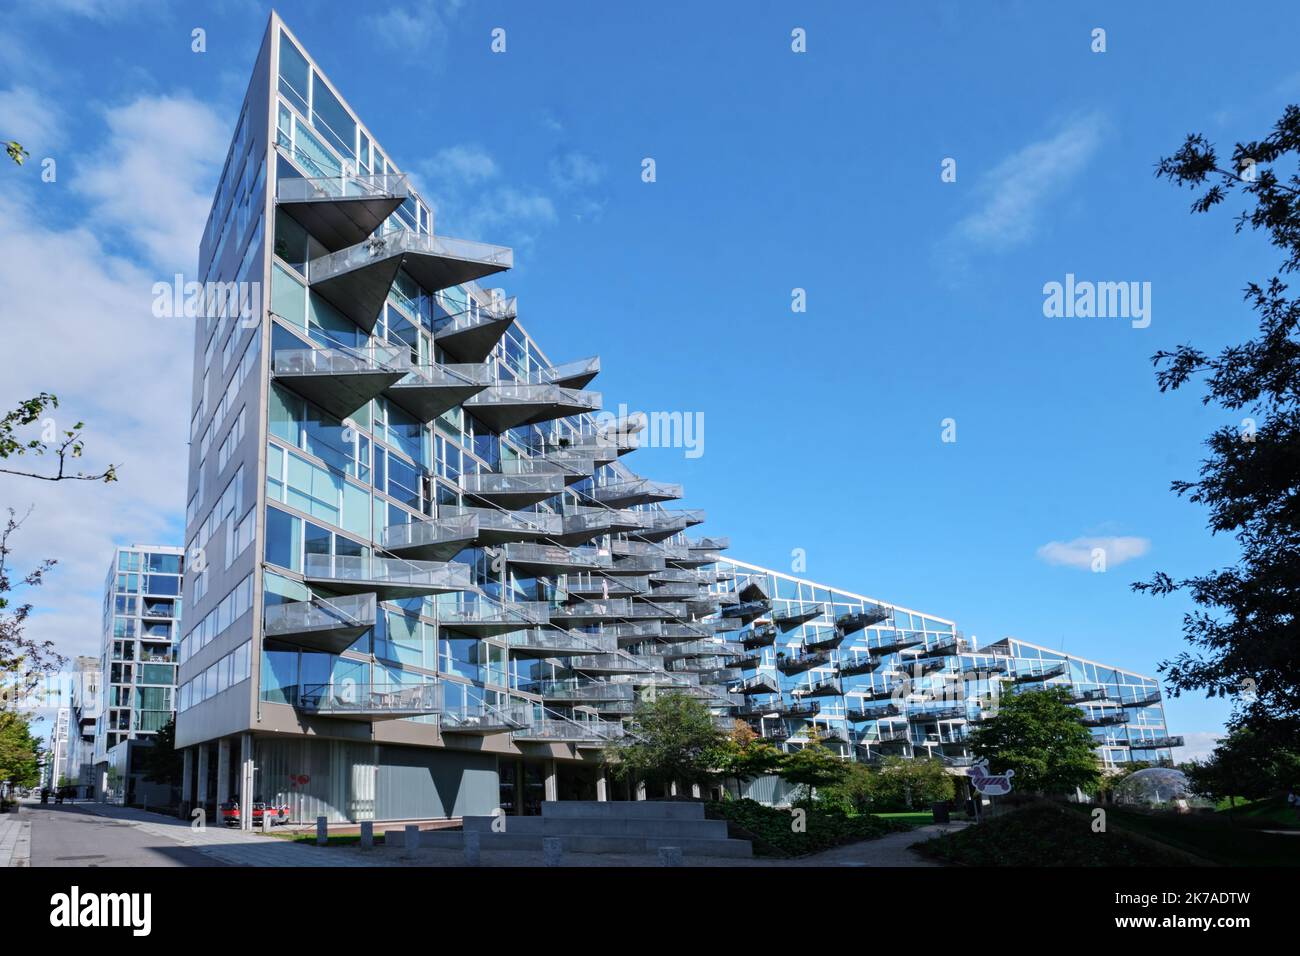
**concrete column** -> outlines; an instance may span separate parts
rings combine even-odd
[[[645,781],[638,781],[636,785],[636,794],[635,799],[639,801],[644,801],[647,797]]]
[[[605,771],[603,767],[597,770],[596,786],[597,801],[604,802],[608,800],[608,785]]]
[[[218,743],[217,789],[218,815],[220,804],[227,802],[231,796],[230,751],[230,743],[229,738],[222,738]]]
[[[205,815],[207,811],[210,755],[208,743],[198,744],[194,749],[197,763],[197,792],[195,800],[196,806],[204,808]]]
[[[239,783],[240,824],[242,830],[251,830],[253,825],[252,816],[254,773],[253,748],[253,738],[251,733],[245,731],[240,738],[240,745],[241,749]]]
[[[546,801],[558,801],[558,772],[556,760],[552,759],[547,761],[544,789],[544,796]]]
[[[514,811],[515,815],[524,816],[526,773],[523,760],[516,760],[511,764],[514,777],[515,806]]]
[[[193,769],[194,761],[193,748],[185,748],[182,753],[181,816],[188,820],[192,804],[193,790]]]
[[[700,788],[698,784],[691,784],[691,796],[696,799],[698,799],[701,797],[701,793]]]

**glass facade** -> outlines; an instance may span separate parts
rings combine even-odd
[[[268,790],[289,801],[289,782],[312,779],[294,813],[382,819],[384,806],[411,811],[394,792],[422,747],[491,808],[504,792],[517,808],[536,805],[539,744],[550,759],[577,763],[620,736],[636,702],[671,689],[704,700],[723,727],[741,718],[788,747],[801,746],[813,731],[848,756],[870,759],[898,721],[857,714],[866,695],[890,689],[885,672],[901,663],[890,642],[931,651],[961,640],[952,623],[723,559],[725,539],[688,537],[704,513],[675,506],[681,487],[642,478],[624,463],[646,421],[612,417],[588,386],[601,369],[595,357],[554,363],[520,323],[516,301],[484,283],[513,266],[511,249],[437,233],[432,212],[309,55],[273,14],[215,197],[198,258],[205,281],[260,281],[257,315],[214,314],[200,320],[196,335],[187,539],[190,627],[181,643],[178,739],[186,747],[274,725],[281,738],[256,740]],[[955,718],[936,704],[930,721],[909,705],[903,717],[907,748],[953,755],[975,706]],[[502,768],[488,787],[464,755],[481,750]],[[360,757],[353,746],[360,722],[375,743]],[[997,654],[954,657],[971,668]],[[370,771],[363,786],[352,781],[363,762]],[[297,748],[304,725],[316,741]]]
[[[95,755],[97,761],[120,742],[154,735],[175,713],[179,631],[182,625],[181,590],[184,560],[180,547],[134,546],[117,548],[106,581],[103,614],[103,646],[101,663],[104,695],[96,729]]]

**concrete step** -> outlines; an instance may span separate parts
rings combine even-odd
[[[748,841],[722,838],[621,836],[575,834],[559,837],[564,852],[600,854],[604,853],[653,854],[662,846],[679,847],[684,855],[747,858],[752,856],[752,846]],[[480,848],[484,851],[501,850],[542,851],[543,835],[539,833],[480,833]],[[434,831],[421,833],[421,846],[445,849],[464,849],[463,834],[459,831]]]
[[[705,820],[703,803],[680,801],[546,801],[541,804],[542,816],[550,818],[627,819]]]
[[[580,835],[585,836],[682,837],[709,839],[724,838],[728,835],[726,821],[701,819],[684,820],[650,818],[644,819],[572,817],[534,817],[503,817],[505,832],[552,836]],[[486,833],[493,832],[493,823],[497,821],[497,829],[501,830],[501,823],[490,817],[468,817],[463,820],[465,830]]]

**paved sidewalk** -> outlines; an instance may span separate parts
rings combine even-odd
[[[219,862],[237,866],[295,867],[366,866],[385,865],[381,862],[364,859],[350,860],[338,859],[315,848],[302,846],[283,839],[259,835],[221,826],[209,826],[202,829],[192,828],[188,822],[174,817],[110,804],[86,802],[75,806],[79,810],[124,822],[154,836],[165,838],[180,846],[191,848]]]
[[[0,815],[0,867],[26,867],[30,865],[30,822],[22,818],[21,812],[13,812]]]

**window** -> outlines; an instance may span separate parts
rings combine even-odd
[[[309,115],[308,98],[310,94],[310,70],[307,60],[288,36],[281,32],[279,40],[279,89],[282,95],[304,115]]]

